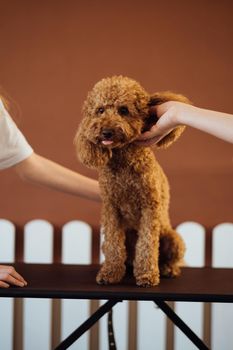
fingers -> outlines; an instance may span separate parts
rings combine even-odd
[[[11,273],[12,276],[21,282],[23,282],[26,286],[27,284],[27,283],[23,277],[13,268],[13,271]]]
[[[154,143],[158,142],[161,137],[162,137],[160,133],[158,133],[157,129],[154,125],[150,130],[150,131],[145,132],[139,136],[137,140],[136,139],[136,144],[143,146],[149,146],[153,144]]]
[[[0,287],[4,288],[8,288],[10,286],[8,285],[13,285],[23,287],[27,285],[27,283],[21,275],[11,266],[0,265]]]
[[[0,274],[0,279],[3,281],[7,282],[9,284],[17,286],[24,287],[24,283],[11,276],[11,275],[7,273],[2,273],[4,274]]]
[[[154,126],[151,130],[154,128],[154,130],[146,133],[146,132],[141,135],[135,142],[137,145],[144,146],[150,146],[157,143],[168,134],[169,134],[172,129],[165,131],[167,132],[161,133],[161,130],[155,130]]]
[[[166,116],[164,115],[157,123],[157,124],[152,127],[149,131],[147,131],[140,135],[136,141],[137,144],[140,145],[145,146],[149,146],[153,144],[158,142],[173,130],[173,128],[169,125],[166,124],[168,123],[163,123],[163,118]]]
[[[136,141],[137,144],[143,146],[149,146],[155,143],[157,143],[163,138],[167,135],[176,127],[175,123],[173,119],[173,109],[171,108],[166,111],[161,115],[161,113],[158,113],[159,108],[164,105],[161,105],[157,106],[153,106],[152,108],[154,112],[155,110],[159,119],[158,122],[154,125],[152,127],[149,131],[147,131],[140,135]]]
[[[10,285],[2,281],[0,281],[0,288],[9,288]]]

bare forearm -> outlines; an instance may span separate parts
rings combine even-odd
[[[182,124],[193,127],[200,130],[210,134],[226,141],[233,143],[233,116],[225,113],[213,111],[191,106],[188,106],[192,108],[190,108],[189,112],[184,114],[180,113],[178,117],[180,124]]]
[[[69,194],[76,195],[96,201],[100,201],[99,186],[97,181],[81,175],[54,162],[36,154],[32,154],[31,156],[22,162],[15,166],[15,171],[19,174],[21,178],[32,183],[41,185],[60,191],[64,192]]]

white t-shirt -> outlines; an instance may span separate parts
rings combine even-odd
[[[29,144],[8,113],[4,106],[0,98],[0,170],[10,167],[16,164],[30,156],[33,152],[33,150]]]

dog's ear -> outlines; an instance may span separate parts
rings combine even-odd
[[[88,139],[85,135],[85,125],[86,119],[84,118],[79,127],[75,137],[74,142],[76,149],[77,156],[81,163],[85,165],[90,168],[97,169],[102,167],[106,165],[112,155],[112,153],[110,149],[104,148],[97,145],[88,140]]]
[[[176,94],[172,92],[168,91],[164,91],[166,92],[157,92],[150,96],[149,104],[148,104],[150,107],[170,101],[176,101],[185,103],[190,104],[191,102],[184,96],[180,94]],[[172,143],[178,139],[183,132],[185,128],[185,126],[178,126],[167,135],[159,141],[156,145],[157,148],[166,148],[172,144]],[[154,120],[154,125],[158,119],[155,113],[152,113],[152,116],[149,117],[149,121],[151,117],[152,125]]]

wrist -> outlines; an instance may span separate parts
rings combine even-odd
[[[178,125],[185,125],[189,126],[192,121],[194,117],[195,119],[196,114],[198,114],[198,110],[199,108],[194,106],[182,103],[180,106],[179,110],[177,112],[177,119]]]
[[[182,109],[181,107],[180,109],[180,102],[171,102],[173,103],[170,108],[169,113],[170,114],[169,117],[170,125],[173,129],[174,128],[182,124],[183,124],[183,120],[181,115]]]

